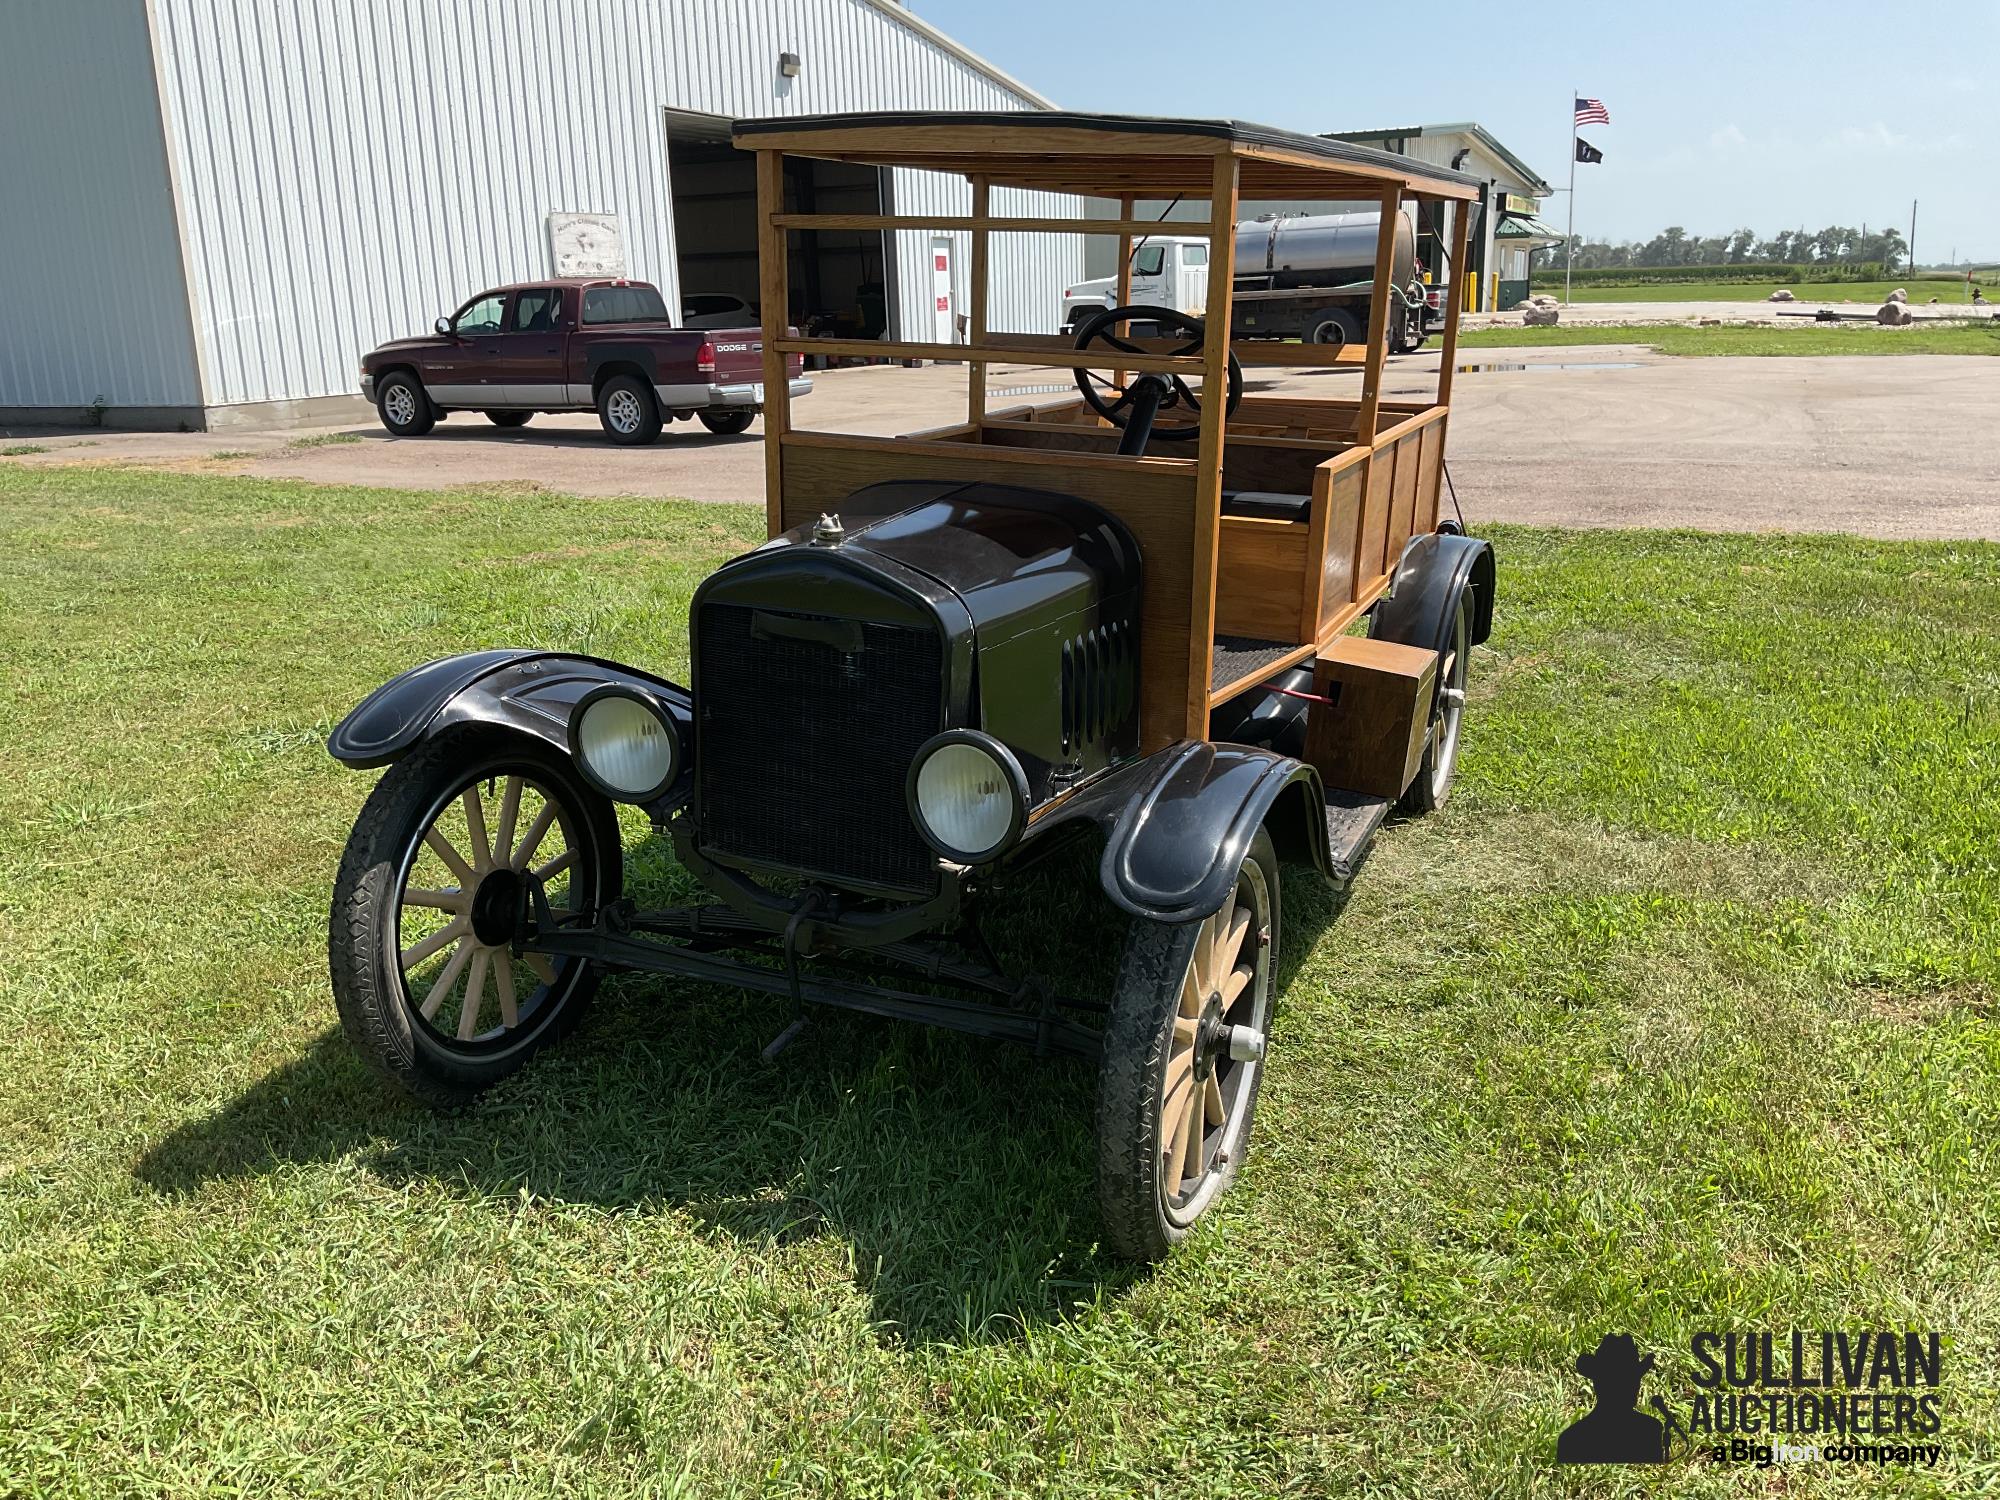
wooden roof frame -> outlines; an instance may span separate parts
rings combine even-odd
[[[1237,158],[1239,194],[1249,197],[1370,198],[1393,184],[1409,196],[1471,201],[1481,189],[1478,179],[1366,146],[1237,121],[1024,111],[987,112],[871,112],[739,120],[733,130],[739,148],[889,167],[906,167],[982,176],[992,185],[1106,197],[1205,196],[1211,185],[1210,161],[1222,155]]]

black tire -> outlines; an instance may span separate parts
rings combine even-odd
[[[376,403],[379,417],[386,430],[396,437],[417,437],[429,433],[434,427],[436,418],[427,393],[417,377],[407,371],[395,371],[379,380],[376,389]]]
[[[1302,341],[1311,344],[1328,344],[1336,347],[1360,341],[1363,331],[1351,313],[1342,308],[1324,308],[1308,316]]]
[[[1416,776],[1397,803],[1397,810],[1407,816],[1419,816],[1441,809],[1449,800],[1455,773],[1464,710],[1474,595],[1470,588],[1461,589],[1454,607],[1453,623],[1446,651],[1440,660],[1431,721]]]
[[[703,411],[697,413],[698,419],[709,431],[718,435],[738,435],[748,430],[757,414],[754,410],[744,409],[717,412]]]
[[[502,428],[518,428],[527,425],[535,414],[531,411],[513,410],[489,410],[483,413],[493,425]]]
[[[535,739],[473,727],[432,740],[389,768],[368,797],[351,833],[335,882],[330,916],[329,959],[333,995],[346,1034],[364,1058],[411,1094],[439,1109],[462,1106],[574,1027],[599,982],[599,965],[577,958],[513,957],[506,943],[507,880],[481,846],[513,845],[531,870],[556,831],[565,847],[539,867],[562,866],[544,879],[548,898],[555,907],[591,912],[618,898],[622,888],[622,850],[612,804],[583,783],[566,757]],[[416,887],[419,872],[450,873],[425,836],[435,827],[479,877],[476,884]],[[453,841],[446,819],[465,811],[471,857]],[[484,805],[499,790],[499,822],[487,823]],[[404,947],[427,920],[442,927]],[[483,808],[475,836],[467,795]],[[482,1033],[478,1025],[491,1008],[500,1024]],[[464,934],[446,944],[436,940],[453,927]],[[426,946],[432,950],[406,965],[408,954]],[[412,995],[412,981],[425,983],[422,996]],[[479,998],[467,1006],[476,978]]]
[[[1240,868],[1233,898],[1212,918],[1182,925],[1136,920],[1128,938],[1103,1042],[1097,1117],[1099,1199],[1107,1244],[1117,1255],[1143,1262],[1157,1261],[1191,1232],[1196,1221],[1234,1182],[1246,1153],[1264,1068],[1263,1057],[1238,1059],[1228,1051],[1228,1028],[1249,1027],[1259,1039],[1268,1036],[1280,918],[1279,868],[1270,835],[1260,829]],[[1225,1005],[1218,989],[1197,983],[1196,960],[1217,933],[1228,934],[1225,917],[1250,909],[1233,968],[1252,970],[1240,993]],[[1183,1045],[1187,1053],[1189,1153],[1170,1162],[1166,1155]],[[1176,1032],[1194,994],[1199,996],[1199,1015],[1185,1044]],[[1223,1120],[1211,1121],[1211,1098],[1222,1100]]]
[[[634,376],[620,375],[607,380],[599,391],[596,405],[601,424],[613,441],[625,445],[647,445],[656,440],[662,428],[663,418],[654,392],[647,383]]]

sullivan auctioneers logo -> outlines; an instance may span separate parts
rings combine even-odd
[[[1941,1460],[1941,1341],[1937,1332],[1792,1331],[1789,1335],[1696,1332],[1690,1342],[1696,1392],[1684,1418],[1658,1394],[1647,1400],[1653,1416],[1640,1409],[1640,1386],[1657,1361],[1627,1334],[1610,1334],[1575,1360],[1575,1368],[1594,1388],[1594,1408],[1560,1433],[1556,1459],[1563,1464],[1654,1463],[1698,1454],[1716,1462],[1770,1465],[1821,1461],[1934,1466]]]

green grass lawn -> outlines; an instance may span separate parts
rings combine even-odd
[[[758,536],[757,509],[560,498],[523,489],[410,494],[132,471],[0,466],[0,953],[0,1494],[1405,1496],[1971,1494],[2000,1484],[2000,750],[2000,546],[1503,530],[1497,632],[1477,654],[1459,795],[1440,816],[1391,828],[1347,901],[1293,874],[1258,1146],[1225,1212],[1161,1268],[1137,1274],[1096,1251],[1089,1069],[860,1018],[827,1018],[771,1066],[757,1059],[786,1012],[747,994],[645,979],[613,982],[578,1035],[462,1117],[436,1118],[391,1096],[338,1035],[325,975],[325,905],[343,839],[372,779],[329,762],[322,736],[376,682],[416,660],[495,642],[573,648],[684,672],[686,601],[702,573]],[[1945,1334],[1944,1467],[1927,1475],[1826,1464],[1785,1479],[1689,1461],[1670,1477],[1553,1468],[1555,1433],[1586,1407],[1573,1357],[1613,1330],[1662,1355],[1651,1386],[1685,1402],[1694,1329],[1936,1328]],[[1021,899],[1106,951],[1116,934],[1093,904],[1031,889]],[[642,879],[668,878],[658,852],[629,829]]]
[[[1460,332],[1460,349],[1617,344],[1646,344],[1665,354],[1684,356],[1761,356],[1958,354],[2000,355],[2000,323],[1935,327],[1882,327],[1871,324],[1820,325],[1801,321],[1797,326],[1720,325],[1716,326],[1642,325],[1466,328]]]
[[[1742,282],[1704,282],[1658,283],[1627,286],[1573,285],[1570,296],[1577,303],[1614,302],[1698,302],[1702,301],[1763,302],[1780,286],[1789,287],[1801,303],[1851,303],[1879,306],[1895,288],[1904,288],[1913,304],[1925,304],[1932,296],[1947,304],[1969,304],[1971,292],[1962,277],[1947,279],[1892,279],[1869,282],[1791,282],[1771,278]],[[1563,296],[1563,281],[1560,273],[1536,275],[1531,287],[1535,293]],[[1990,300],[1995,296],[1995,275],[1989,272],[1975,277]]]

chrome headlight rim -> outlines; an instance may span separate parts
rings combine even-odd
[[[570,713],[567,728],[567,741],[571,759],[580,776],[596,791],[615,801],[642,805],[660,798],[679,780],[686,766],[685,741],[669,710],[657,696],[630,684],[606,683],[593,688],[577,700]],[[612,697],[633,702],[657,721],[666,735],[670,752],[668,766],[664,776],[650,788],[636,792],[609,784],[593,769],[582,745],[582,727],[586,713],[596,704]]]
[[[979,729],[948,729],[926,741],[912,759],[906,782],[906,800],[910,816],[920,836],[932,850],[951,862],[971,866],[989,863],[1006,853],[1018,842],[1027,821],[1029,791],[1026,775],[1017,757],[1004,743]],[[919,794],[919,780],[924,767],[939,750],[963,744],[984,753],[1000,770],[1009,788],[1009,819],[1004,833],[987,848],[971,852],[954,847],[934,833],[925,816]]]

